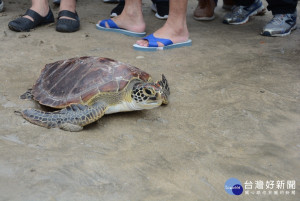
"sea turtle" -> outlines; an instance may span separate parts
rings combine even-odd
[[[69,131],[80,131],[86,125],[96,121],[105,114],[146,109],[151,109],[168,103],[169,89],[167,81],[163,74],[161,81],[153,82],[149,74],[133,66],[116,61],[112,59],[99,57],[80,57],[63,60],[48,64],[43,68],[39,77],[33,87],[21,96],[22,99],[33,99],[42,105],[54,108],[61,109],[53,112],[47,112],[35,109],[26,109],[20,112],[23,117],[30,122],[44,127],[51,128],[57,127]]]

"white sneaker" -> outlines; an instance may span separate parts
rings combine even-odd
[[[297,12],[295,11],[294,13],[290,14],[276,14],[270,22],[265,25],[261,34],[264,36],[285,36],[290,34],[293,29],[294,31],[297,27],[296,26]]]

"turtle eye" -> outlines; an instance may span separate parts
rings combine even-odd
[[[144,91],[147,95],[153,95],[154,93],[154,91],[150,89],[145,88]]]

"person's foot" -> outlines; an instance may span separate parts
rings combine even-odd
[[[73,1],[63,1],[60,5],[59,13],[61,11],[67,10],[65,11],[69,11],[73,13],[76,13],[76,1],[72,2]],[[74,18],[65,16],[62,16],[58,19],[66,19],[73,20],[77,21]]]
[[[43,0],[34,2],[30,9],[29,8],[23,16],[9,22],[8,26],[11,30],[19,32],[24,31],[29,31],[39,26],[51,23],[55,22],[54,21],[54,17],[52,12],[49,7],[48,2],[47,0],[41,1]]]
[[[80,29],[80,21],[78,15],[76,11],[76,1],[74,0],[72,1],[62,1],[60,5],[60,10],[58,14],[58,20],[56,26],[56,31],[61,32],[74,32]]]
[[[111,19],[116,23],[116,25],[119,27],[126,30],[139,33],[144,32],[146,26],[143,17],[142,12],[137,12],[137,10],[136,8],[132,8],[129,10],[124,10],[124,12],[120,13],[122,14]],[[109,28],[109,24],[105,23],[105,27]],[[99,24],[101,21],[98,22],[98,23]]]
[[[153,35],[158,38],[162,38],[171,40],[174,44],[179,43],[185,42],[189,40],[189,33],[187,27],[183,27],[182,29],[176,29],[175,30],[176,26],[173,26],[169,23],[165,23],[164,26],[159,29],[155,32],[154,31]],[[149,46],[149,42],[146,40],[141,39],[143,40],[137,40],[136,44],[142,46],[147,47]],[[161,47],[165,46],[162,43],[158,42],[158,46]]]
[[[9,22],[8,25],[9,29],[13,31],[19,32],[23,32],[24,31],[28,32],[32,29],[34,29],[40,26],[44,25],[55,22],[54,17],[52,12],[49,8],[49,10],[48,14],[44,17],[43,17],[35,11],[28,9],[25,14],[26,16],[30,16],[33,20],[31,20],[25,17],[20,17],[16,19]]]
[[[268,23],[266,25],[263,29],[262,33],[260,33],[264,36],[285,36],[290,34],[292,30],[294,30],[296,29],[296,25],[297,13],[296,10],[294,13],[290,14],[278,14],[274,15],[273,19]]]
[[[199,0],[196,9],[194,11],[194,16],[193,16],[195,20],[213,20],[215,18],[214,14],[214,10],[216,6],[216,4],[214,0]]]
[[[56,26],[56,31],[61,32],[62,32],[68,33],[78,31],[80,27],[80,21],[78,16],[76,12],[74,13],[67,10],[61,10],[58,15],[58,20]]]
[[[255,0],[254,3],[249,6],[235,6],[232,10],[232,12],[226,14],[224,18],[223,23],[228,24],[232,24],[237,25],[246,23],[249,19],[249,17],[257,14],[263,11],[264,7],[261,1],[262,0]]]
[[[159,19],[166,19],[168,18],[169,10],[169,2],[156,2],[158,3],[153,3],[151,7],[152,11],[156,12],[155,13],[155,16]],[[125,1],[121,1],[116,7],[112,9],[110,16],[111,17],[115,17],[121,14],[123,10],[125,5]]]
[[[223,0],[223,4],[222,8],[226,10],[231,10],[234,5],[234,1],[232,0]]]
[[[43,17],[44,17],[48,14],[50,9],[48,3],[45,3],[41,1],[41,2],[31,5],[33,6],[29,9],[32,10],[36,12]],[[32,21],[34,21],[34,20],[31,16],[25,15],[23,17],[28,19]]]

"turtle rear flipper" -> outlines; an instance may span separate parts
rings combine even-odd
[[[21,114],[25,119],[34,124],[49,128],[53,128],[57,127],[69,131],[78,131],[82,130],[84,126],[91,123],[96,121],[103,116],[106,108],[106,106],[102,105],[96,104],[92,106],[88,106],[79,104],[73,104],[59,111],[51,112],[45,112],[40,110],[34,109],[28,109],[24,110]]]
[[[20,99],[24,99],[31,100],[33,99],[32,90],[33,89],[28,89],[25,93],[20,96]]]

